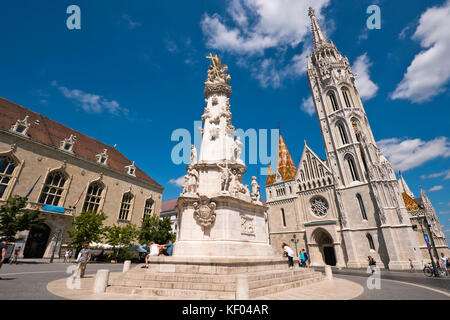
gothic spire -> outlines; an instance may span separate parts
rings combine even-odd
[[[281,174],[282,178],[282,180],[287,180],[292,179],[295,177],[297,170],[292,158],[281,134],[279,136],[279,141],[278,154],[276,171]]]
[[[314,45],[315,49],[316,48],[323,44],[327,44],[328,42],[325,35],[322,30],[316,18],[314,10],[310,6],[308,14],[311,19],[311,27],[313,35]]]
[[[271,164],[269,163],[267,171],[266,187],[268,185],[274,184],[273,183],[276,181],[275,176],[272,169]]]
[[[415,198],[414,194],[412,192],[408,186],[402,175],[401,171],[399,171],[399,177],[398,181],[399,181],[400,192],[403,193],[403,192],[410,196],[411,198]]]

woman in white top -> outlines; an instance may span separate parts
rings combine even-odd
[[[292,269],[293,267],[293,261],[294,253],[292,249],[285,243],[282,244],[283,253],[287,255],[288,256],[288,260],[289,268]]]
[[[147,255],[145,259],[145,263],[147,264],[145,266],[147,269],[148,265],[148,261],[150,256],[158,256],[160,254],[161,246],[156,243],[152,242],[150,245],[150,247],[149,251],[150,251]]]

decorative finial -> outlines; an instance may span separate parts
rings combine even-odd
[[[315,16],[315,13],[313,8],[311,7],[309,7],[308,13],[309,17]]]
[[[304,141],[304,144],[306,147],[307,143],[306,138]]]

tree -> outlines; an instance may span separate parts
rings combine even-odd
[[[78,252],[82,248],[83,244],[87,243],[96,242],[100,242],[105,230],[103,226],[103,221],[106,220],[106,215],[103,213],[97,214],[90,212],[83,212],[72,221],[72,226],[73,230],[68,230],[68,233],[72,240],[71,244],[75,246]]]
[[[31,210],[25,209],[26,205],[26,199],[20,196],[13,196],[8,199],[6,203],[0,207],[0,234],[8,239],[6,240],[12,242],[16,241],[15,237],[17,233],[22,231],[29,230],[35,226],[45,221],[39,217],[39,210]]]
[[[164,244],[169,242],[169,240],[175,241],[175,235],[172,231],[171,226],[171,222],[169,217],[165,217],[162,219],[155,215],[150,216],[145,216],[143,220],[140,228],[138,234],[138,238],[141,244],[148,244],[153,241],[159,244]]]
[[[129,224],[130,225],[120,226],[114,225],[109,227],[105,227],[105,238],[108,244],[112,245],[113,247],[115,258],[117,255],[116,246],[123,246],[131,244],[137,237],[137,229],[135,225]]]

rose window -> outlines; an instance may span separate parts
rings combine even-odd
[[[311,208],[314,214],[319,217],[325,216],[329,207],[328,203],[327,203],[326,199],[325,199],[321,197],[317,197],[311,200]]]

